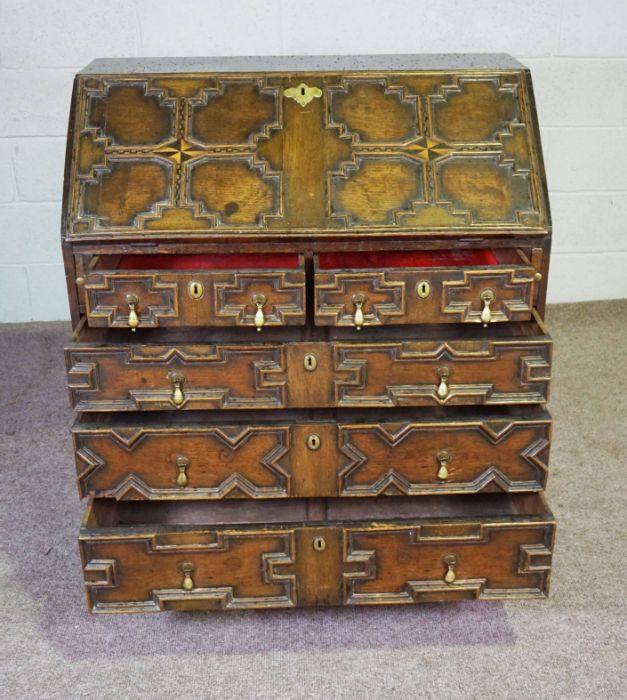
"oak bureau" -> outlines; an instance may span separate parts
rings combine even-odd
[[[530,72],[506,54],[437,56],[318,57],[96,60],[76,76],[69,125],[61,234],[74,332],[65,352],[71,403],[77,414],[72,430],[79,494],[88,499],[79,539],[88,606],[94,612],[261,608],[544,597],[548,591],[555,524],[545,499],[552,421],[547,410],[552,344],[543,322],[552,231]]]

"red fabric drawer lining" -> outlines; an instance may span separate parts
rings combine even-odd
[[[158,254],[122,255],[116,269],[125,270],[219,270],[264,269],[295,269],[299,267],[299,256],[295,254],[201,254],[179,255]]]
[[[490,249],[473,249],[471,250],[398,251],[386,251],[355,253],[350,252],[336,253],[322,253],[318,255],[320,269],[391,268],[408,268],[457,266],[496,265],[500,263]]]

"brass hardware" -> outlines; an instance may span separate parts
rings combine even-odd
[[[443,367],[438,370],[438,374],[440,378],[440,382],[437,388],[437,395],[440,399],[444,399],[448,396],[449,392],[448,380],[450,373],[449,367]]]
[[[307,438],[307,447],[313,451],[318,450],[321,446],[321,439],[318,434],[312,433]]]
[[[444,580],[447,584],[451,584],[455,582],[456,578],[455,567],[457,566],[458,560],[457,556],[454,554],[449,554],[444,556],[442,560],[447,568],[447,570],[444,576]]]
[[[315,98],[320,98],[322,95],[322,90],[317,87],[309,87],[304,82],[295,87],[285,89],[284,93],[285,97],[293,99],[302,107],[306,106],[310,102]]]
[[[179,408],[184,402],[185,398],[182,387],[185,379],[183,375],[179,373],[171,373],[171,379],[173,386],[171,401]]]
[[[304,357],[303,362],[305,370],[310,371],[314,371],[317,367],[317,359],[315,355],[311,354],[306,354]]]
[[[139,302],[139,297],[135,294],[130,293],[126,295],[126,301],[129,307],[128,321],[128,325],[131,329],[134,332],[139,324],[139,318],[137,312],[137,306]]]
[[[423,280],[418,282],[416,286],[416,291],[419,298],[423,299],[427,299],[431,294],[431,286],[428,280]]]
[[[352,301],[355,307],[354,320],[354,325],[356,330],[360,330],[364,323],[364,316],[362,308],[364,302],[366,297],[363,293],[355,293],[352,297]]]
[[[257,308],[254,317],[254,323],[257,331],[261,331],[261,330],[265,323],[265,318],[263,308],[267,300],[266,296],[260,293],[259,294],[255,294],[252,298],[253,303],[255,304]]]
[[[204,285],[200,282],[196,280],[191,280],[188,285],[188,293],[191,298],[197,300],[202,298],[204,294]]]
[[[192,576],[194,569],[193,563],[189,562],[183,562],[181,565],[181,569],[184,577],[183,579],[182,588],[186,591],[192,591],[195,586]]]
[[[188,457],[184,455],[179,455],[176,459],[176,466],[179,472],[177,476],[176,481],[177,486],[182,487],[186,487],[188,484],[188,476],[186,472],[187,468],[189,467],[190,461]]]
[[[495,300],[495,295],[494,291],[490,289],[487,289],[481,292],[480,298],[483,303],[483,308],[480,317],[483,327],[487,327],[492,317],[490,308],[490,304]]]
[[[538,272],[537,271],[534,275],[534,280],[539,282],[540,281],[542,280],[542,273]]]
[[[85,278],[81,276],[80,276],[75,279],[77,285],[83,285],[85,282]]]
[[[312,543],[313,545],[314,550],[320,552],[324,551],[326,548],[326,542],[324,538],[319,536],[314,538]]]
[[[437,474],[437,478],[442,481],[446,481],[449,477],[449,473],[448,466],[451,460],[451,456],[449,452],[445,450],[442,450],[437,453],[436,458],[439,464],[439,468]]]

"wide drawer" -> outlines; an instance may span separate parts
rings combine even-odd
[[[533,303],[536,272],[522,251],[510,249],[489,249],[358,253],[328,253],[315,256],[315,325],[349,326],[359,330],[363,327],[396,324],[454,323],[480,323],[485,326],[494,322],[530,320]]]
[[[144,254],[142,255],[98,256],[82,279],[87,322],[91,327],[136,328],[215,326],[237,326],[262,328],[268,326],[303,325],[305,321],[305,273],[303,256],[295,254],[276,254],[166,255]]]
[[[552,420],[546,411],[510,409],[497,413],[478,409],[449,411],[444,415],[392,410],[386,416],[364,412],[352,416],[350,410],[337,422],[330,417],[312,419],[295,411],[280,421],[271,421],[267,416],[245,415],[238,423],[219,417],[209,423],[193,411],[182,415],[177,421],[153,415],[135,415],[116,420],[86,416],[76,422],[72,430],[80,496],[91,494],[125,500],[135,500],[309,497],[448,494],[488,491],[522,492],[542,490],[546,484]]]
[[[310,501],[299,499],[261,502],[211,501],[167,503],[130,503],[104,499],[89,502],[79,536],[89,610],[96,612],[262,608],[325,605],[404,603],[469,599],[540,598],[547,595],[555,524],[543,498],[538,494],[520,495],[495,494],[474,496],[426,497],[421,499],[387,498],[364,501],[359,499],[329,499],[313,506]]]
[[[173,342],[168,334],[151,342],[134,342],[129,332],[120,343],[101,337],[89,343],[90,333],[79,334],[79,341],[65,350],[72,407],[80,411],[98,411],[285,408],[532,404],[547,401],[552,342],[537,316],[532,322],[495,325],[487,330],[470,326],[429,326],[416,328],[416,340],[389,330],[386,342],[343,340],[340,330],[327,341],[230,342],[225,332],[217,342]],[[209,331],[203,332],[203,340],[212,336]]]

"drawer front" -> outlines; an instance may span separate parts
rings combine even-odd
[[[79,411],[206,409],[422,406],[484,404],[489,405],[542,403],[547,400],[550,372],[551,340],[547,337],[532,339],[448,341],[402,341],[390,343],[318,342],[244,345],[236,344],[75,346],[65,351],[72,406]]]
[[[88,324],[93,327],[132,328],[146,328],[188,326],[224,326],[253,327],[303,325],[305,321],[305,271],[293,270],[166,272],[155,271],[125,272],[114,271],[94,272],[85,276],[84,299]]]
[[[492,267],[488,269],[457,268],[439,269],[398,269],[339,271],[318,271],[315,275],[315,325],[349,326],[358,329],[362,327],[396,324],[467,323],[482,323],[486,325],[496,322],[530,320],[533,303],[534,269],[523,265]]]
[[[543,412],[539,417],[433,420],[371,423],[293,422],[260,425],[251,423],[219,426],[147,424],[135,427],[75,425],[73,431],[78,483],[81,496],[93,494],[131,500],[311,497],[448,494],[500,490],[508,492],[538,491],[544,488],[547,477],[551,422],[549,415]]]
[[[89,609],[93,612],[132,612],[165,610],[238,609],[331,605],[403,603],[474,599],[542,598],[548,591],[554,530],[552,517],[510,516],[495,520],[476,518],[424,519],[400,522],[381,520],[351,524],[335,522],[279,526],[119,526],[102,529],[83,527],[79,539]]]

